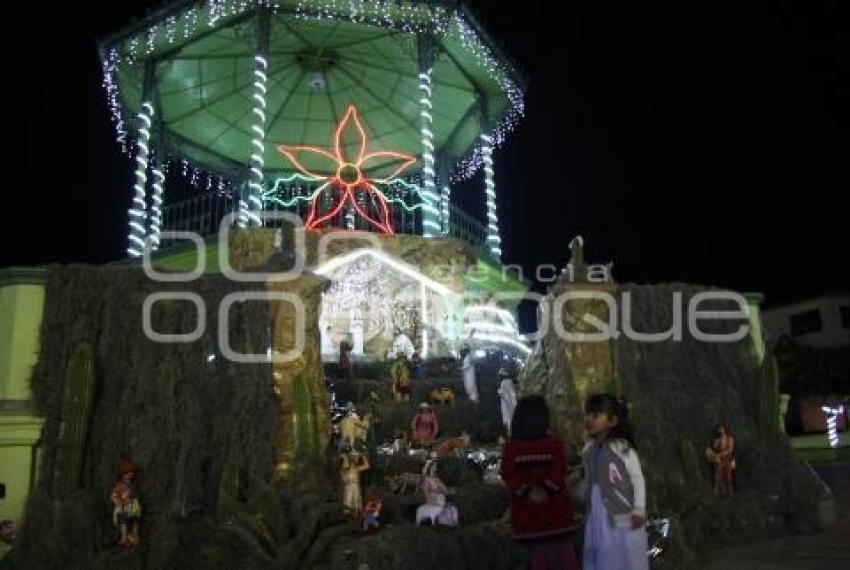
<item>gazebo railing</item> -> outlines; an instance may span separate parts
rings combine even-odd
[[[163,231],[191,231],[205,238],[218,234],[221,221],[237,208],[237,200],[230,196],[212,192],[197,195],[163,207]],[[449,206],[449,236],[465,240],[478,250],[486,251],[486,230],[482,223],[453,204]],[[392,218],[396,233],[417,235],[421,234],[421,219],[420,210],[409,211],[400,207],[393,207]],[[309,205],[306,201],[296,201],[293,206],[287,207],[275,202],[267,203],[266,207],[273,211],[289,211],[297,214],[303,219],[308,215]],[[339,227],[346,227],[345,215],[341,213],[332,221],[332,225]],[[168,249],[182,244],[173,240],[163,239],[160,249]],[[265,227],[277,227],[281,225],[281,220],[268,220]],[[368,229],[359,219],[355,219],[355,229]],[[309,196],[309,188],[305,188],[302,193]]]

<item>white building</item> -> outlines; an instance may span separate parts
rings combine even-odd
[[[821,348],[850,345],[850,294],[842,293],[830,293],[816,297],[764,310],[762,316],[765,338],[770,347],[775,347],[780,338],[787,337],[802,346]]]
[[[367,360],[384,358],[396,352],[399,339],[405,338],[414,345],[407,351],[409,357],[414,349],[422,358],[450,356],[454,342],[441,334],[440,325],[446,318],[457,311],[456,304],[461,295],[443,284],[421,273],[418,268],[379,250],[363,248],[333,258],[312,270],[332,281],[322,298],[319,326],[322,338],[322,358],[327,361],[337,359],[340,340],[347,340],[352,344],[354,356]]]

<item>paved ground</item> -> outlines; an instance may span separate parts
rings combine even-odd
[[[834,491],[838,521],[834,527],[824,532],[814,535],[789,537],[726,550],[719,554],[717,559],[709,566],[709,570],[833,570],[850,567],[850,462],[838,465],[818,466],[817,470]]]

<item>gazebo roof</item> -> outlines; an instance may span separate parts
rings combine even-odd
[[[349,105],[358,107],[371,148],[419,154],[421,150],[418,34],[431,36],[437,56],[431,74],[433,93],[433,132],[436,151],[445,153],[458,164],[457,175],[469,174],[477,167],[479,135],[488,132],[499,142],[522,114],[524,81],[463,5],[452,2],[393,2],[374,0],[273,0],[256,2],[225,0],[209,2],[180,1],[170,4],[136,25],[107,39],[101,46],[106,86],[120,140],[138,128],[136,117],[142,103],[146,72],[151,76],[150,94],[155,110],[152,142],[161,141],[168,154],[229,178],[244,176],[252,151],[252,101],[259,30],[268,28],[266,114],[264,167],[267,176],[290,174],[293,166],[274,149],[279,144],[329,147],[332,131]]]

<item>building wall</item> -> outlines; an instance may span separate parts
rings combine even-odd
[[[5,497],[0,500],[0,520],[10,519],[20,523],[28,494],[35,482],[34,456],[36,443],[40,438],[42,419],[25,412],[12,414],[8,413],[0,414],[0,480],[6,487]]]
[[[843,326],[841,315],[841,306],[850,306],[850,296],[840,296],[836,295],[816,298],[790,305],[763,311],[763,321],[766,337],[770,346],[774,346],[780,337],[785,335],[801,345],[818,348],[834,347],[850,345],[850,328]],[[790,319],[795,315],[799,315],[812,310],[819,311],[822,327],[821,331],[794,336]]]
[[[29,379],[31,368],[36,364],[44,298],[44,285],[15,283],[3,285],[0,280],[0,314],[3,318],[0,322],[0,400],[29,400]]]
[[[13,269],[0,270],[0,482],[6,486],[6,496],[0,500],[0,519],[12,519],[19,523],[23,513],[27,496],[34,483],[35,466],[34,461],[36,444],[39,440],[43,420],[34,413],[29,386],[31,371],[38,357],[43,306],[45,271],[37,269]]]

